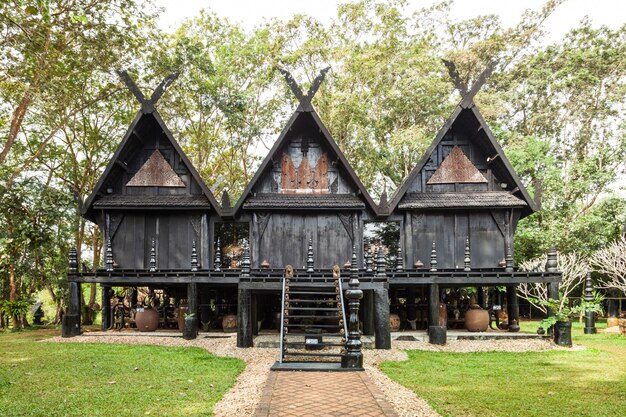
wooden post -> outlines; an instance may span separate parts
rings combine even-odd
[[[237,347],[244,348],[252,347],[253,345],[252,325],[251,318],[251,301],[250,290],[239,288],[238,293],[238,304],[237,317],[238,321],[237,336]]]
[[[314,261],[313,252],[312,239],[310,238],[308,242],[307,256],[306,265],[307,265],[306,270],[307,273],[313,273],[314,271]]]
[[[558,272],[558,257],[557,252],[555,247],[551,247],[547,254],[547,259],[545,267],[545,271],[549,274]],[[548,297],[555,300],[559,300],[559,286],[557,282],[552,283],[547,283]],[[547,315],[550,316],[554,315],[551,309],[547,308]],[[552,327],[550,329],[546,329],[551,336],[553,330]]]
[[[446,344],[447,340],[447,330],[446,326],[440,326],[439,319],[439,285],[435,283],[429,285],[429,291],[428,304],[429,312],[428,317],[429,325],[428,329],[429,343],[433,344],[442,345]]]
[[[396,260],[396,272],[402,272],[404,271],[404,267],[403,256],[401,248],[399,247],[397,251]]]
[[[157,267],[156,254],[156,242],[154,238],[152,238],[150,253],[149,266],[149,271],[151,272],[155,272]]]
[[[251,263],[250,256],[250,251],[248,243],[246,243],[244,247],[243,260],[242,258],[241,269],[241,276],[244,277],[249,277],[250,275],[250,267]]]
[[[185,317],[184,323],[183,334],[183,338],[189,340],[197,338],[198,328],[198,300],[197,283],[188,283],[187,286],[188,311]]]
[[[431,252],[430,261],[430,271],[432,272],[436,272],[437,270],[437,263],[436,242],[433,240]]]
[[[111,286],[101,286],[102,291],[101,304],[102,305],[101,310],[102,317],[101,318],[101,327],[103,331],[108,330],[111,326],[111,305],[110,301],[111,297]]]
[[[387,267],[383,249],[381,246],[378,251],[376,262],[376,276],[379,277],[386,277],[386,267]]]
[[[416,330],[416,326],[417,312],[415,301],[416,301],[416,292],[415,287],[409,287],[405,289],[406,293],[406,300],[407,320],[411,326],[411,330]]]
[[[214,271],[219,272],[221,272],[221,247],[220,238],[218,237],[216,244],[215,250],[214,261]]]
[[[342,357],[341,364],[342,368],[357,369],[363,369],[363,355],[361,349],[362,345],[360,332],[358,315],[360,300],[363,296],[363,292],[360,288],[360,284],[358,278],[358,269],[356,251],[356,246],[353,246],[351,265],[351,277],[349,283],[349,288],[345,291],[345,295],[349,302],[349,312],[348,332],[346,346],[346,352]]]
[[[469,235],[466,239],[465,251],[464,264],[464,271],[468,272],[471,271],[471,259],[470,252],[469,239]]]
[[[363,304],[362,315],[363,313],[363,334],[368,335],[374,335],[374,308],[373,295],[372,291],[364,291]]]
[[[508,332],[520,332],[519,319],[519,306],[516,285],[507,285],[506,288],[507,303],[508,325]]]
[[[106,271],[111,272],[113,271],[113,260],[112,247],[110,238],[106,240],[105,259],[105,267]]]
[[[77,252],[75,248],[71,248],[69,254],[69,259],[68,280],[70,280],[69,285],[69,309],[63,317],[62,328],[62,337],[73,337],[81,334],[80,319],[80,302],[81,298],[80,295],[81,287],[79,283],[74,281],[78,272]]]
[[[192,242],[191,261],[191,271],[193,272],[197,272],[199,264],[198,265],[198,260],[196,244],[195,238]]]
[[[374,300],[374,315],[375,337],[375,345],[376,349],[391,349],[391,341],[389,317],[389,304],[388,289],[382,285],[380,287],[373,290]]]
[[[428,333],[429,337],[429,343],[434,344],[442,345],[446,343],[447,335],[447,330],[446,326],[440,326],[439,309],[439,285],[436,281],[436,274],[431,274],[434,282],[429,285],[429,292],[428,303],[429,313],[428,317],[429,323]],[[437,272],[437,263],[436,243],[433,241],[431,253],[430,268],[430,272]]]
[[[365,271],[367,275],[371,275],[374,273],[373,266],[372,251],[371,246],[369,246],[367,251],[366,252],[366,271]]]
[[[584,334],[594,334],[598,332],[595,326],[595,312],[591,311],[585,311],[585,323]],[[591,272],[588,272],[586,277],[585,284],[585,290],[584,301],[590,302],[594,300],[594,295],[593,293],[594,289],[591,277]]]

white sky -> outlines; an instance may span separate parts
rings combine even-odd
[[[318,0],[314,1],[294,0],[155,0],[156,5],[165,9],[158,23],[163,30],[172,31],[185,19],[195,16],[201,8],[211,9],[220,16],[226,17],[233,21],[242,23],[246,28],[251,28],[267,18],[287,19],[298,13],[310,15],[327,24],[336,14],[337,5],[346,2],[337,0]],[[596,25],[604,24],[616,28],[626,23],[626,0],[568,0],[547,20],[545,25],[550,34],[549,39],[559,39],[585,16],[589,16]],[[486,14],[498,14],[505,27],[512,26],[518,22],[523,11],[529,8],[537,10],[544,4],[546,0],[456,0],[452,8],[452,17],[459,20]],[[439,2],[439,0],[409,0],[408,10],[415,10]]]
[[[337,4],[349,2],[345,0],[316,0],[312,1],[296,0],[155,0],[156,5],[164,9],[159,20],[159,25],[164,31],[173,32],[183,20],[193,17],[203,8],[210,9],[220,16],[225,17],[234,22],[242,23],[245,28],[249,29],[269,18],[287,19],[298,13],[310,15],[326,25],[336,16]],[[545,42],[550,43],[561,38],[587,15],[595,26],[606,25],[614,29],[626,24],[626,0],[567,0],[543,23],[547,34]],[[451,16],[455,21],[487,14],[498,14],[505,28],[514,26],[520,19],[523,12],[527,9],[539,10],[546,0],[456,0],[452,7]],[[407,11],[413,11],[441,1],[439,0],[414,0],[408,2]],[[621,176],[613,187],[621,195],[626,197],[626,177]]]

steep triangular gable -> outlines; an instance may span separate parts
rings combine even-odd
[[[108,184],[112,180],[129,173],[128,158],[122,158],[126,155],[136,155],[138,151],[144,147],[146,141],[153,140],[155,135],[166,144],[179,159],[182,166],[189,175],[191,183],[186,185],[183,180],[183,186],[197,187],[198,193],[205,196],[211,207],[219,213],[221,207],[203,181],[195,168],[169,130],[154,105],[170,83],[176,78],[175,74],[164,79],[149,99],[145,99],[137,87],[125,71],[119,74],[124,80],[129,88],[142,104],[142,108],[137,114],[97,183],[92,193],[88,198],[82,208],[82,213],[86,218],[93,220],[93,204],[99,198],[109,195]],[[173,171],[172,165],[163,158],[168,168]],[[130,179],[129,177],[125,183],[127,187]],[[159,154],[163,155],[159,149]]]
[[[347,179],[352,185],[354,191],[362,196],[368,208],[376,214],[376,205],[323,123],[311,105],[310,100],[322,81],[323,75],[317,77],[307,95],[303,94],[287,72],[286,77],[294,93],[300,101],[298,108],[291,117],[240,198],[233,210],[233,214],[238,212],[255,188],[270,173],[274,163],[281,163],[280,177],[274,180],[276,188],[280,187],[281,193],[286,195],[293,194],[307,194],[316,195],[332,193],[336,184],[327,175],[330,165],[334,165]],[[283,164],[283,150],[296,140],[302,140],[293,135],[299,129],[305,129],[301,126],[307,126],[308,131],[315,131],[320,145],[328,150],[327,154],[322,153],[319,158],[311,162],[306,158],[296,161],[285,159]],[[306,138],[298,144],[303,155],[307,154],[309,146],[314,146]]]
[[[175,188],[182,187],[186,187],[186,185],[180,177],[166,160],[160,150],[156,149],[148,159],[126,184],[127,187],[171,187]]]
[[[518,196],[528,204],[528,208],[523,211],[523,215],[528,215],[537,210],[536,205],[512,167],[488,126],[474,103],[470,101],[469,103],[462,103],[457,106],[450,117],[438,132],[434,140],[421,160],[401,184],[394,194],[389,205],[390,213],[395,209],[417,179],[421,175],[433,164],[433,156],[444,138],[458,126],[459,119],[474,120],[477,126],[473,131],[471,136],[474,144],[490,154],[484,162],[489,165],[499,179],[506,185],[503,190]],[[434,170],[439,167],[433,167]]]

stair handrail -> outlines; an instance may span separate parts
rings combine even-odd
[[[281,315],[280,338],[280,356],[279,363],[281,364],[283,363],[284,353],[283,341],[284,339],[284,314],[286,306],[285,305],[286,297],[285,299],[286,289],[286,274],[284,274],[282,278],[282,292]]]
[[[340,273],[336,278],[338,282],[339,292],[340,293],[341,311],[343,321],[344,331],[344,338],[347,342],[348,330],[347,321],[346,319],[345,312],[344,293],[342,283],[342,279]]]

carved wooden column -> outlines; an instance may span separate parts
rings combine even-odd
[[[351,277],[349,283],[349,288],[345,291],[345,295],[348,300],[349,306],[349,312],[348,331],[346,347],[346,352],[342,357],[341,364],[342,368],[359,369],[363,369],[363,355],[361,349],[362,346],[358,315],[360,300],[363,296],[363,292],[360,288],[360,284],[358,278],[358,269],[356,251],[356,246],[353,246],[351,265]]]
[[[238,293],[238,303],[237,318],[238,322],[237,335],[237,347],[244,348],[252,347],[253,345],[252,325],[251,316],[251,297],[250,290],[248,289],[239,288]]]
[[[585,311],[585,323],[584,334],[594,334],[598,332],[595,326],[595,312],[591,311]],[[594,295],[593,293],[594,289],[591,277],[591,272],[588,272],[585,282],[585,288],[584,301],[590,302],[594,300]]]
[[[446,343],[447,335],[447,327],[440,325],[439,310],[439,284],[436,282],[437,276],[436,274],[430,274],[434,282],[429,285],[428,307],[429,311],[428,319],[429,323],[428,333],[429,337],[429,343],[442,345]],[[437,263],[436,243],[433,241],[430,260],[430,272],[437,272]]]
[[[375,347],[378,349],[391,349],[391,341],[389,317],[390,311],[388,289],[386,279],[385,282],[380,283],[380,287],[373,290],[374,296],[374,314],[375,336]],[[382,247],[380,247],[377,252],[375,262],[375,276],[381,278],[386,278],[386,262]]]
[[[547,254],[547,259],[545,267],[545,271],[549,274],[558,272],[558,257],[557,252],[555,247],[551,247]],[[553,283],[547,283],[548,297],[555,300],[559,300],[559,285],[557,281]],[[553,316],[554,314],[551,309],[548,308],[547,313],[548,316]],[[548,334],[552,335],[552,327],[548,329],[547,328]]]
[[[508,323],[508,332],[519,332],[520,329],[519,324],[519,306],[517,292],[517,285],[507,285],[506,288],[507,305]],[[506,265],[505,268],[505,272],[513,274],[514,270],[514,264],[513,255],[510,244],[507,243],[505,261]]]
[[[102,291],[101,298],[101,302],[102,308],[101,312],[102,316],[101,319],[101,326],[102,330],[108,330],[111,326],[111,302],[110,304],[111,296],[111,286],[101,286]]]
[[[188,283],[187,286],[188,310],[184,321],[183,338],[188,340],[197,338],[198,328],[198,300],[197,283]]]
[[[363,334],[371,336],[375,334],[374,325],[374,306],[373,291],[364,291],[362,314],[363,316]]]
[[[62,337],[73,337],[81,334],[80,319],[80,294],[81,288],[80,283],[75,281],[78,270],[77,252],[76,249],[72,248],[69,253],[69,267],[68,271],[69,289],[69,305],[68,310],[63,317],[62,330]]]

